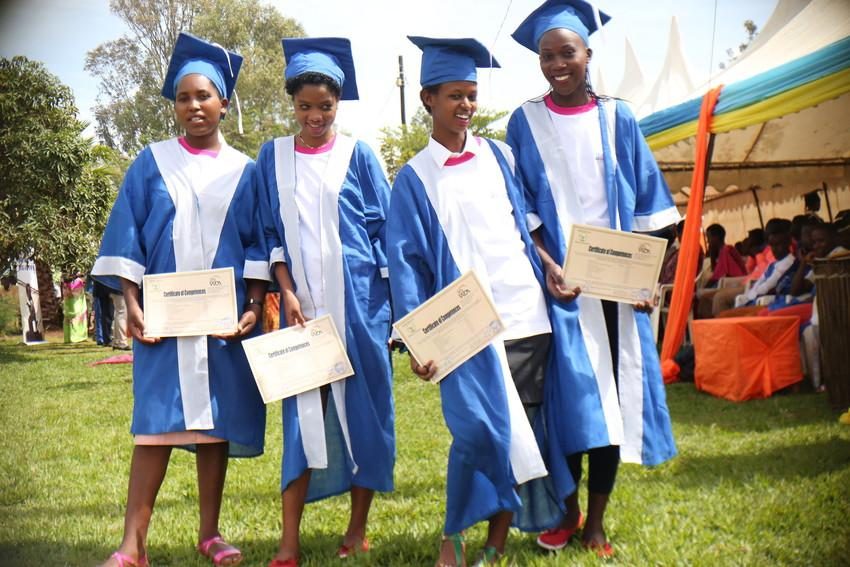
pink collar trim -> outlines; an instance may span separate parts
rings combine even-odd
[[[179,144],[188,152],[194,155],[204,155],[215,158],[219,154],[219,150],[211,150],[195,148],[189,145],[185,138],[181,136],[178,139]]]
[[[465,145],[464,150],[461,154],[452,154],[447,158],[443,165],[446,166],[454,166],[462,164],[472,159],[476,156],[476,148],[481,145],[481,138],[472,136],[467,138]]]
[[[335,135],[330,141],[323,145],[315,148],[308,147],[299,145],[297,142],[297,135],[296,137],[295,152],[303,154],[319,154],[327,152],[333,149],[336,139]]]
[[[459,155],[451,156],[445,161],[444,166],[452,166],[459,165],[468,161],[475,157],[475,153],[467,151]]]
[[[596,100],[592,99],[584,105],[571,107],[565,107],[557,105],[552,99],[551,92],[543,98],[548,109],[557,114],[564,115],[575,115],[591,111],[596,107]]]

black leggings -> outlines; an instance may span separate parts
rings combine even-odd
[[[587,451],[588,459],[588,492],[598,494],[610,494],[613,490],[618,469],[620,454],[619,446],[611,445],[610,446],[594,448]],[[582,458],[585,453],[576,453],[567,456],[567,463],[577,488],[582,475]]]
[[[610,494],[614,486],[620,458],[619,446],[610,445],[605,447],[594,448],[587,451],[588,459],[588,489],[590,493]],[[618,363],[619,359],[618,326],[618,304],[612,301],[602,300],[602,306],[611,352],[615,383],[618,387]],[[582,456],[586,453],[575,453],[567,457],[567,462],[574,481],[577,487],[581,479],[582,471]]]

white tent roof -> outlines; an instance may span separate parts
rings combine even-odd
[[[730,229],[739,221],[723,216],[746,214],[747,222],[740,221],[742,230],[758,225],[758,217],[750,187],[760,186],[759,198],[766,220],[775,214],[790,217],[803,211],[802,194],[827,184],[834,211],[850,206],[850,93],[838,98],[767,122],[717,135],[706,195],[706,221],[719,221]],[[754,76],[819,50],[850,35],[850,2],[846,0],[781,0],[762,33],[734,64],[675,102],[682,102],[700,97],[711,87],[718,84],[731,84]],[[653,151],[672,190],[680,204],[686,202],[694,155],[694,140],[692,138]]]
[[[667,54],[661,72],[645,98],[640,105],[636,107],[636,117],[641,118],[654,112],[671,106],[684,100],[688,100],[687,95],[694,91],[694,84],[683,49],[677,19],[674,15],[671,21]]]

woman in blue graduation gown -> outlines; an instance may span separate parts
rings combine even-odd
[[[337,555],[341,557],[369,550],[366,526],[374,491],[392,491],[395,451],[392,373],[388,347],[390,328],[389,284],[386,279],[385,214],[389,199],[389,186],[375,156],[366,144],[334,131],[333,124],[339,100],[358,99],[350,41],[339,38],[283,39],[286,62],[286,91],[293,99],[296,118],[301,126],[300,134],[266,142],[258,155],[258,184],[267,204],[267,237],[271,263],[281,290],[281,326],[303,324],[305,320],[330,314],[344,343],[355,372],[353,377],[283,400],[284,447],[281,478],[283,527],[279,550],[270,565],[280,567],[296,566],[300,552],[299,530],[304,503],[350,491],[352,516]]]
[[[524,530],[540,530],[560,521],[562,513],[559,503],[572,487],[556,490],[548,476],[529,417],[539,416],[551,332],[542,285],[541,265],[527,230],[522,191],[513,172],[513,158],[506,144],[472,136],[467,129],[477,106],[476,67],[498,66],[484,47],[474,40],[410,37],[423,50],[420,98],[434,120],[429,145],[402,168],[393,186],[388,224],[388,258],[395,315],[399,319],[467,272],[474,270],[492,299],[507,329],[493,343],[447,375],[440,383],[443,414],[453,439],[448,460],[446,510],[443,541],[438,565],[464,565],[463,530],[485,519],[489,522],[487,542],[477,565],[494,563],[502,556],[510,522]],[[433,362],[411,359],[411,369],[422,378],[429,379],[437,372]],[[524,357],[522,350],[537,351],[541,358]]]
[[[605,556],[614,553],[601,524],[620,460],[653,465],[669,460],[676,453],[659,365],[648,314],[652,307],[646,302],[633,305],[591,299],[565,287],[561,272],[572,225],[580,223],[627,231],[653,231],[678,222],[679,217],[667,187],[633,116],[624,102],[597,97],[590,89],[586,79],[591,50],[587,47],[589,34],[597,28],[592,6],[582,0],[549,0],[532,13],[512,35],[518,42],[538,54],[541,69],[552,88],[544,97],[528,101],[511,115],[506,138],[517,157],[517,166],[528,193],[529,207],[543,222],[533,235],[545,263],[550,292],[555,299],[552,311],[553,333],[563,335],[568,348],[552,356],[558,379],[551,381],[546,403],[548,432],[553,452],[566,457],[576,483],[581,476],[581,454],[588,451],[590,463],[588,513],[582,541]],[[537,543],[550,550],[563,548],[582,523],[576,492],[567,499],[568,514],[561,526],[541,535]],[[602,24],[609,19],[604,13],[599,15]]]
[[[197,452],[200,509],[199,552],[221,566],[239,563],[243,555],[220,537],[218,521],[228,456],[258,456],[264,449],[265,410],[238,339],[259,332],[257,324],[269,274],[251,160],[226,144],[218,131],[241,64],[241,57],[187,34],[181,34],[174,50],[162,94],[173,101],[177,118],[186,135],[145,147],[128,170],[108,222],[99,255],[91,274],[110,280],[111,287],[122,288],[127,306],[129,331],[134,340],[133,390],[134,398],[132,429],[135,440],[122,545],[105,565],[147,565],[145,537],[158,490],[165,474],[173,445]],[[143,275],[202,270],[215,268],[233,268],[238,309],[244,308],[235,333],[229,335],[158,338],[144,336]]]

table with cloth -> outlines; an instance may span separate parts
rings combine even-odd
[[[718,319],[698,320],[693,322],[693,343],[695,351],[695,384],[698,389],[719,397],[734,401],[769,397],[775,392],[800,381],[802,377],[799,342],[800,318],[793,316],[776,316],[772,317],[738,317]]]

